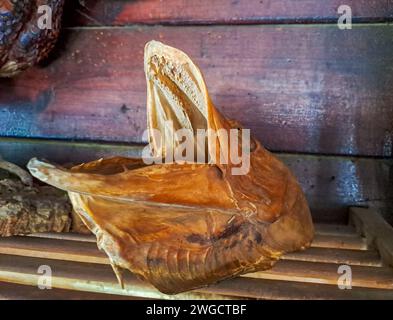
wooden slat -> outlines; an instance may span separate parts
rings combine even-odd
[[[344,237],[342,236],[355,237],[359,237],[359,233],[356,230],[352,225],[342,224],[316,224],[314,225],[316,234],[320,235],[329,236],[337,236]]]
[[[85,291],[109,294],[135,296],[144,298],[167,299],[233,299],[233,296],[226,296],[219,293],[215,294],[213,290],[207,293],[191,291],[174,296],[169,296],[158,291],[146,282],[138,279],[133,275],[129,273],[125,273],[125,287],[123,290],[118,283],[113,271],[109,265],[104,265],[64,261],[23,257],[16,256],[0,255],[0,281],[36,286],[41,275],[37,273],[38,268],[42,265],[50,266],[52,271],[52,287],[61,289]]]
[[[367,244],[364,238],[358,237],[336,236],[316,235],[312,243],[312,247],[323,248],[333,248],[342,249],[363,250],[367,250]]]
[[[110,300],[114,299],[119,300],[139,300],[143,298],[131,297],[119,295],[112,295],[79,291],[74,290],[54,289],[56,288],[42,290],[38,288],[38,286],[23,285],[12,283],[0,282],[0,300]]]
[[[272,269],[261,272],[251,273],[244,276],[256,278],[275,280],[290,281],[305,282],[337,285],[339,278],[338,269],[339,265],[328,263],[307,262],[297,261],[279,261]],[[359,266],[350,266],[352,271],[352,286],[374,288],[393,289],[393,269],[388,267],[384,268],[380,268]]]
[[[353,287],[349,290],[340,290],[337,285],[330,285],[310,283],[304,283],[288,281],[282,281],[259,279],[243,278],[243,277],[224,281],[214,286],[213,289],[216,294],[233,294],[235,288],[236,292],[240,295],[258,299],[283,299],[287,300],[292,299],[301,300],[299,299],[313,300],[318,299],[325,300],[332,299],[336,300],[340,299],[349,300],[359,299],[364,300],[376,299],[381,300],[393,300],[393,290],[367,288]],[[201,292],[211,290],[211,286],[206,289],[200,289]]]
[[[391,69],[393,62],[393,29],[389,24],[355,25],[350,32],[339,30],[336,25],[287,26],[206,26],[177,28],[160,26],[150,27],[79,29],[70,31],[61,42],[64,47],[46,67],[33,69],[14,79],[0,79],[0,136],[101,140],[105,141],[140,142],[146,125],[146,87],[143,69],[143,47],[148,40],[157,39],[186,51],[203,70],[214,102],[225,115],[238,120],[270,149],[281,151],[350,155],[391,156],[392,150],[391,126],[393,93],[393,73]]]
[[[71,240],[65,240],[69,238],[66,233],[62,240],[54,238],[55,234],[47,234],[41,236],[54,236],[51,238],[40,238],[37,235],[33,237],[12,237],[0,239],[0,253],[43,258],[94,263],[108,264],[109,262],[105,254],[97,249],[94,237],[87,237],[78,235]],[[322,248],[310,248],[304,251],[288,254],[283,257],[284,260],[293,260],[317,262],[336,263],[369,266],[380,266],[380,262],[379,255],[374,251],[364,250],[366,251]]]
[[[26,235],[28,237],[59,240],[72,241],[82,242],[85,243],[85,242],[90,243],[96,243],[96,237],[92,234],[85,234],[73,233],[69,232],[71,233],[37,233]],[[3,240],[2,238],[0,241]]]
[[[354,287],[350,290],[341,290],[335,285],[328,285],[256,279],[242,277],[228,280],[194,291],[173,296],[168,296],[160,293],[145,282],[137,279],[129,273],[125,273],[126,286],[124,291],[120,288],[109,266],[103,265],[81,263],[22,257],[0,255],[0,280],[16,282],[36,286],[39,274],[35,273],[40,265],[50,265],[53,271],[52,286],[58,288],[113,294],[134,295],[151,298],[180,299],[190,298],[199,299],[213,298],[220,299],[231,297],[245,297],[265,299],[378,299],[391,299],[393,291]]]
[[[350,217],[351,221],[355,224],[359,231],[363,233],[367,239],[370,245],[375,246],[378,250],[382,258],[387,265],[393,266],[393,227],[386,222],[380,214],[372,209],[360,208],[350,208]]]
[[[340,249],[363,250],[367,250],[367,244],[365,239],[360,237],[352,237],[336,235],[335,236],[323,235],[316,234],[313,241],[311,246],[317,248],[333,248]],[[31,234],[30,237],[36,237],[56,239],[71,240],[86,242],[95,242],[95,237],[91,235],[86,235],[67,233],[39,233],[35,234]]]
[[[379,255],[376,251],[372,250],[368,250],[362,251],[357,250],[321,248],[310,248],[304,251],[294,253],[290,253],[283,256],[283,260],[290,260],[312,262],[334,263],[339,264],[357,265],[364,266],[371,266],[378,267],[382,265],[381,260]]]
[[[0,239],[0,254],[10,254],[31,257],[43,258],[60,260],[104,264],[109,264],[109,260],[103,252],[99,251],[95,242],[86,242],[50,239],[31,237],[12,237]]]
[[[0,240],[0,253],[25,256],[29,257],[53,259],[68,261],[73,261],[98,264],[109,264],[109,261],[104,253],[99,251],[94,243],[40,238],[28,237],[16,237],[14,238],[5,238]],[[333,284],[337,283],[338,275],[337,270],[338,264],[349,264],[354,257],[346,254],[343,249],[341,259],[337,259],[338,254],[337,251],[331,260],[326,263],[315,262],[318,258],[315,254],[311,260],[303,261],[284,260],[280,261],[270,270],[244,275],[247,277],[253,277],[267,279]],[[356,265],[352,265],[354,277],[353,286],[381,288],[389,288],[393,289],[393,269],[387,268],[379,268],[360,266],[362,260],[357,260]],[[329,260],[325,255],[324,260]]]
[[[359,238],[360,236],[354,227],[350,225],[331,224],[327,224],[315,223],[314,226],[316,235],[338,237],[346,237],[344,236]],[[53,239],[69,240],[73,241],[94,242],[96,241],[95,236],[92,234],[90,235],[68,232],[66,233],[35,233],[26,235],[32,237],[37,237]]]
[[[314,239],[311,247],[322,248],[350,249],[353,250],[367,250],[367,245],[365,239],[358,237],[337,236],[333,236],[319,235],[317,234]],[[95,242],[95,236],[61,233],[39,233],[30,235],[30,236],[35,237],[47,238],[72,240],[86,242]]]
[[[393,160],[378,159],[288,154],[279,153],[277,155],[292,171],[297,177],[305,193],[312,211],[314,222],[331,222],[345,224],[348,220],[348,206],[357,205],[372,204],[375,199],[382,202],[393,198],[393,182],[386,173],[386,167],[392,166]],[[44,158],[50,161],[62,164],[73,163],[75,164],[117,155],[139,157],[144,146],[120,144],[76,142],[69,142],[52,140],[0,138],[0,153],[5,159],[23,166],[33,157]],[[345,234],[345,230],[338,230],[341,235]],[[325,225],[325,228],[335,228],[335,224],[331,227]],[[348,234],[353,234],[350,229]],[[335,230],[329,230],[330,234]]]
[[[176,0],[159,1],[155,0],[136,0],[132,1],[114,0],[109,1],[103,0],[85,0],[82,5],[78,3],[66,10],[69,14],[67,18],[68,25],[126,25],[138,23],[147,24],[236,24],[259,23],[288,23],[337,22],[337,8],[343,3],[339,0],[327,0],[323,1],[313,0],[299,0],[295,2],[291,0],[240,0],[236,1],[220,0],[204,0],[200,1]],[[385,21],[392,17],[392,9],[389,5],[389,1],[367,0],[348,0],[344,3],[352,7],[353,21]]]

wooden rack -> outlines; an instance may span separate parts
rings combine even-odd
[[[320,224],[316,225],[316,236],[311,248],[304,251],[285,255],[271,270],[249,274],[212,285],[208,287],[176,295],[170,296],[161,293],[145,282],[131,274],[127,272],[125,289],[121,289],[110,266],[106,255],[98,250],[93,236],[70,234],[40,234],[0,239],[0,287],[0,298],[39,299],[177,299],[335,299],[393,299],[393,228],[384,221],[382,217],[372,210],[360,208],[350,208],[350,224],[342,225]],[[40,265],[49,265],[52,270],[52,290],[40,290],[37,285],[39,275],[37,271]],[[344,264],[352,267],[352,289],[338,289],[338,266]]]

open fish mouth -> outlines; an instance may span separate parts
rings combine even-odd
[[[173,162],[147,165],[143,159],[121,158],[102,159],[67,169],[34,159],[29,162],[28,168],[35,177],[64,190],[68,191],[75,210],[89,228],[97,237],[97,244],[108,256],[118,279],[122,283],[121,270],[127,269],[148,281],[162,292],[171,294],[189,290],[249,272],[271,268],[283,253],[303,249],[310,245],[314,232],[310,211],[300,186],[287,167],[271,154],[257,141],[251,138],[249,154],[249,169],[245,174],[237,175],[231,173],[238,165],[230,160],[224,163],[210,161],[233,151],[225,136],[232,129],[238,130],[238,124],[222,116],[215,108],[209,96],[201,71],[184,52],[152,40],[145,46],[145,71],[147,83],[147,125],[149,132],[149,145],[156,157],[165,158],[172,149],[176,149],[181,143],[173,137],[177,130],[186,129],[194,136],[201,130],[212,130],[219,133],[193,144],[194,151],[208,154],[201,162],[194,158],[181,164]],[[236,148],[243,148],[242,138]],[[162,133],[159,139],[154,131]]]

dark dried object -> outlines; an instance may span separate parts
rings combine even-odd
[[[64,192],[49,186],[42,186],[34,185],[32,181],[32,177],[22,169],[4,160],[0,160],[0,237],[19,235],[41,232],[65,232],[69,231],[71,223],[71,205],[67,196]],[[12,174],[17,176],[21,179],[16,179]]]
[[[34,159],[30,161],[28,167],[33,175],[45,182],[68,191],[75,210],[97,237],[98,246],[106,252],[118,277],[121,282],[121,269],[128,269],[149,281],[161,291],[167,293],[177,293],[213,283],[234,276],[272,267],[283,253],[303,249],[310,245],[314,232],[310,212],[302,190],[289,169],[254,139],[250,156],[250,171],[245,175],[231,175],[231,169],[236,165],[200,163],[146,165],[141,159],[117,158],[95,161],[75,167],[70,170]],[[187,128],[194,132],[198,129],[226,130],[239,127],[235,122],[225,119],[215,108],[210,99],[201,72],[183,52],[156,42],[150,42],[145,49],[145,67],[148,89],[148,126],[150,130],[158,129],[162,132],[169,132],[165,120],[172,120],[176,129]],[[219,133],[215,139],[208,139],[208,153],[228,153],[229,145]],[[154,136],[150,136],[150,145],[157,150],[157,142]]]
[[[59,34],[62,11],[63,11],[64,0],[0,0],[0,77],[11,77],[39,62],[48,55],[55,43]],[[40,29],[38,26],[38,20],[42,15],[38,10],[39,6],[48,5],[52,10],[52,29]]]

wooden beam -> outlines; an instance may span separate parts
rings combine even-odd
[[[147,0],[138,0],[130,1],[114,0],[110,1],[102,0],[85,0],[83,5],[76,3],[66,10],[67,14],[66,21],[68,25],[112,25],[121,26],[135,24],[168,24],[172,25],[203,24],[241,24],[302,23],[318,23],[327,22],[336,23],[339,16],[337,12],[338,7],[343,4],[341,0],[327,0],[323,1],[313,0],[298,0],[294,2],[290,0],[240,0],[236,1],[218,0],[211,1],[207,0],[192,2],[185,0],[167,0],[163,1]],[[392,17],[392,9],[388,1],[368,0],[348,0],[344,3],[352,8],[353,22],[372,22],[385,21]]]
[[[94,28],[68,30],[61,41],[59,50],[45,66],[34,68],[14,79],[0,79],[0,136],[69,139],[121,142],[142,142],[142,135],[146,127],[146,87],[143,69],[143,47],[148,40],[157,39],[187,52],[202,69],[213,101],[224,115],[237,120],[272,151],[387,157],[392,155],[392,132],[393,72],[389,72],[393,62],[393,27],[387,24],[357,25],[349,32],[341,31],[336,24],[329,25],[231,26],[193,26],[180,28],[157,26],[152,27]]]
[[[366,238],[369,244],[376,247],[385,263],[393,267],[393,227],[386,222],[380,214],[376,211],[372,209],[362,208],[358,208],[354,207],[350,209],[350,220],[356,227]]]

